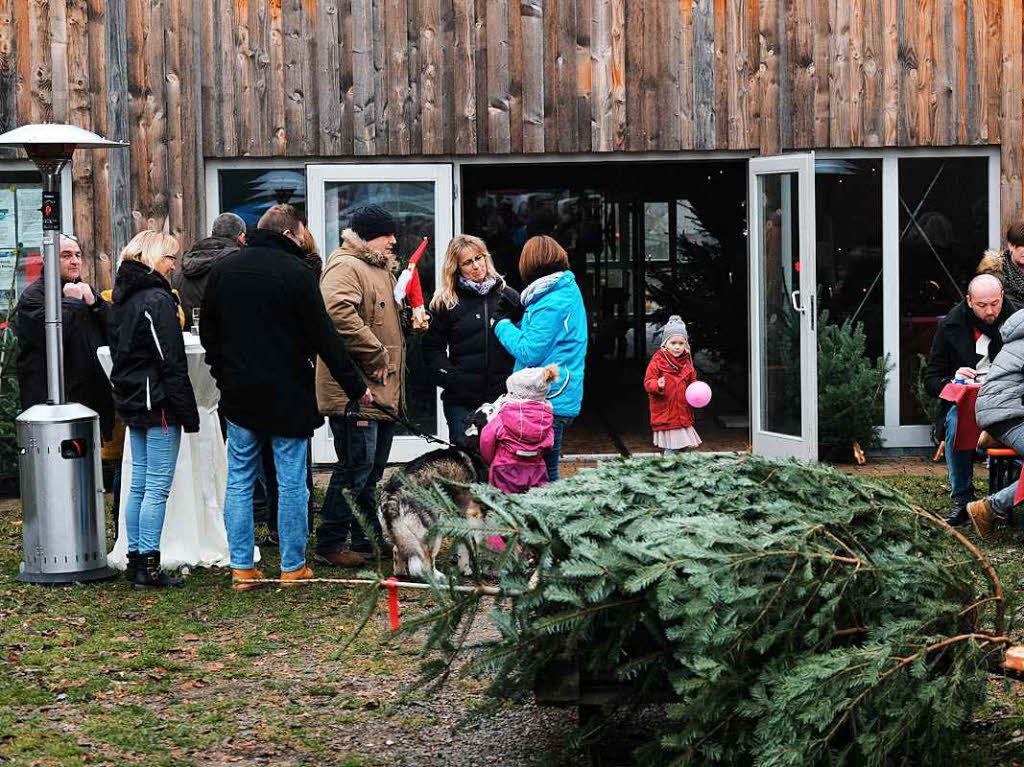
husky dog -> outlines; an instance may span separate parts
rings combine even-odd
[[[483,511],[468,490],[447,484],[451,482],[466,484],[478,481],[479,475],[472,459],[467,453],[456,448],[431,451],[399,468],[383,485],[378,497],[377,512],[385,540],[392,545],[394,570],[395,574],[409,574],[417,578],[430,571],[436,579],[442,577],[434,565],[443,540],[438,535],[430,545],[425,541],[428,530],[439,520],[439,509],[429,508],[415,488],[428,489],[435,483],[447,493],[465,518],[479,523],[483,522]],[[467,575],[471,572],[469,548],[460,540],[457,553],[460,572]],[[478,550],[481,536],[474,536],[472,543]]]

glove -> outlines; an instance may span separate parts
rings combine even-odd
[[[524,310],[521,304],[512,300],[507,294],[502,293],[499,299],[494,312],[492,316],[494,320],[493,324],[496,325],[504,319],[508,319],[517,324],[522,318]]]

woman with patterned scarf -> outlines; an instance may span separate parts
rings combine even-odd
[[[1008,245],[1007,249],[1001,253],[991,250],[985,252],[977,269],[978,273],[990,273],[1000,278],[1009,297],[1018,305],[1024,305],[1024,220],[1015,223],[1009,227],[1006,238]]]
[[[521,311],[520,297],[497,272],[484,241],[472,235],[456,235],[449,244],[441,271],[441,283],[430,304],[432,319],[422,345],[426,366],[438,386],[443,389],[442,398],[450,438],[456,445],[465,446],[467,418],[483,403],[493,401],[505,393],[505,382],[513,368],[514,359],[497,340],[493,331],[499,302]]]

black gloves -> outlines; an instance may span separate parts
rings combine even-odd
[[[523,318],[524,310],[520,302],[509,297],[506,293],[502,293],[499,298],[497,305],[493,314],[494,321],[494,325],[504,319],[510,319],[513,323],[517,323]]]

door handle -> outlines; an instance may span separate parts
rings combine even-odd
[[[806,307],[801,307],[799,304],[798,297],[800,294],[800,290],[794,290],[790,296],[792,305],[794,310],[800,313],[807,312]]]

